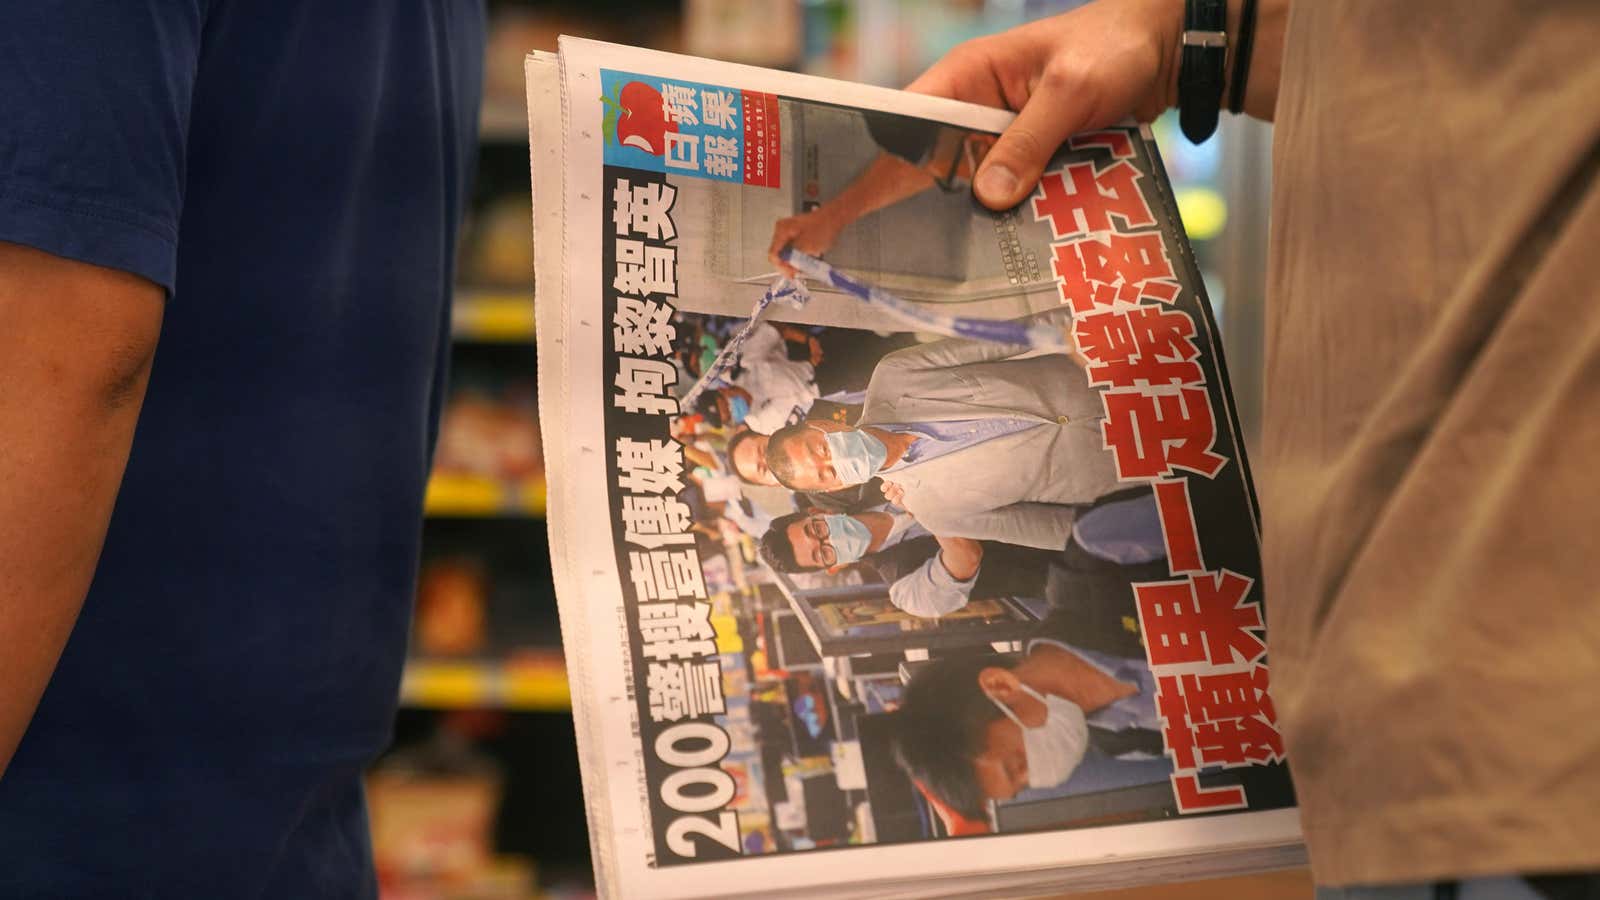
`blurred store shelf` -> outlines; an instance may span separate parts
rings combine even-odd
[[[570,710],[570,694],[560,650],[522,653],[507,660],[448,660],[414,659],[407,662],[401,688],[401,704],[414,708],[439,709],[490,708],[537,712],[565,712]]]
[[[507,482],[478,475],[435,473],[428,484],[425,496],[425,515],[432,517],[544,517],[547,485],[542,477],[519,482]]]
[[[480,139],[486,142],[526,142],[528,138],[528,120],[524,104],[500,100],[489,100],[484,103],[480,123]]]
[[[485,342],[525,343],[534,341],[536,331],[534,305],[531,294],[526,291],[499,291],[462,289],[455,297],[452,314],[452,334],[458,340]]]

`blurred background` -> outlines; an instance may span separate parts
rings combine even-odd
[[[529,172],[522,61],[528,50],[555,50],[557,35],[574,35],[876,84],[900,87],[959,42],[1082,5],[1082,0],[633,0],[604,3],[491,0],[478,183],[463,240],[454,316],[454,371],[429,492],[416,617],[394,746],[369,775],[374,850],[385,900],[499,900],[593,896],[592,872],[544,521],[544,470],[537,406]],[[1172,117],[1153,124],[1218,320],[1247,444],[1255,442],[1259,403],[1270,127],[1226,117],[1218,134],[1200,147],[1183,140]],[[1137,900],[1310,897],[1304,871],[1091,896]]]

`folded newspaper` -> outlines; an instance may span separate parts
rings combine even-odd
[[[1012,895],[1218,875],[1299,864],[1304,858],[1268,682],[1256,513],[1215,324],[1150,134],[1135,124],[1076,136],[1061,149],[1030,199],[998,215],[973,202],[969,179],[1010,114],[936,98],[564,37],[559,52],[528,57],[541,403],[548,464],[550,533],[598,885],[615,897]]]

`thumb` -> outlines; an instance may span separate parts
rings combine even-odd
[[[1059,148],[1072,134],[1108,123],[1092,121],[1092,106],[1085,102],[1087,91],[1047,69],[1014,121],[985,156],[974,178],[974,193],[985,206],[998,211],[1012,208],[1033,192],[1044,169]]]

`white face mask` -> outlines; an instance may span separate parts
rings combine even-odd
[[[1078,766],[1086,753],[1088,742],[1088,728],[1082,708],[1070,701],[1054,695],[1042,695],[1027,685],[1019,683],[1020,689],[1046,705],[1046,721],[1040,726],[1030,728],[1005,704],[990,696],[991,701],[1022,730],[1029,788],[1037,789],[1053,788],[1064,782]]]
[[[857,429],[839,432],[823,432],[819,429],[813,429],[822,433],[829,451],[830,459],[835,475],[843,486],[848,486],[865,483],[882,467],[887,458],[887,448],[881,441],[864,431]]]
[[[829,542],[834,550],[836,558],[835,565],[844,565],[858,561],[865,556],[871,544],[871,530],[852,515],[827,515],[823,517],[829,529]]]

